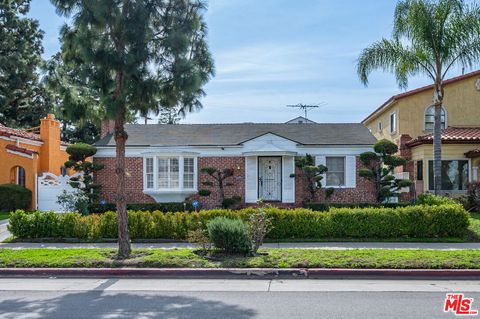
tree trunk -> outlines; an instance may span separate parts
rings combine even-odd
[[[125,106],[122,102],[117,100],[115,123],[115,131],[114,136],[116,143],[116,167],[115,171],[117,179],[116,190],[116,199],[118,230],[118,242],[119,246],[118,253],[118,258],[128,258],[131,252],[131,248],[128,230],[128,219],[126,207],[125,172],[125,147],[128,136],[124,129],[125,117]],[[120,98],[123,79],[123,75],[120,71],[116,77],[116,88],[115,95],[116,99]]]
[[[115,124],[116,157],[116,168],[115,172],[117,177],[116,192],[117,222],[118,220],[118,241],[119,247],[118,254],[119,258],[127,258],[131,252],[128,230],[128,219],[126,207],[125,175],[125,146],[127,138],[127,135],[124,129],[124,111],[118,109]]]
[[[442,182],[441,161],[441,115],[443,100],[443,84],[441,79],[435,81],[434,104],[435,111],[434,122],[433,146],[434,160],[434,191],[435,195],[439,195],[441,191]]]

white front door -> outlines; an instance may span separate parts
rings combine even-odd
[[[282,183],[281,179],[282,173],[281,157],[259,157],[258,173],[259,179],[258,184],[259,194],[259,198],[266,201],[281,201],[281,187]]]

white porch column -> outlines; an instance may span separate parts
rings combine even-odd
[[[472,166],[472,181],[476,182],[477,180],[478,182],[478,173],[479,167],[477,166]]]
[[[282,203],[295,203],[295,178],[290,177],[290,175],[295,173],[295,160],[294,156],[283,156],[282,165],[283,165],[282,172]]]
[[[257,162],[257,156],[246,156],[245,159],[245,203],[256,203],[258,196],[258,178],[257,173],[258,175]]]

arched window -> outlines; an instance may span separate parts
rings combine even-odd
[[[16,166],[11,169],[11,183],[17,184],[22,186],[25,187],[25,183],[26,177],[25,170],[23,167],[19,166]]]
[[[435,111],[435,107],[433,106],[428,106],[425,112],[424,119],[424,129],[427,131],[432,131],[434,128]],[[445,129],[446,127],[446,111],[444,107],[442,107],[441,112],[441,129]]]

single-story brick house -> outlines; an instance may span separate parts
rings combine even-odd
[[[373,184],[358,176],[357,171],[361,164],[359,154],[371,150],[376,138],[361,124],[326,124],[297,122],[292,123],[189,124],[176,124],[172,125],[158,124],[130,124],[125,126],[128,136],[126,149],[127,189],[127,201],[132,203],[147,202],[181,202],[195,194],[204,187],[202,182],[210,179],[208,175],[201,173],[203,167],[213,167],[218,169],[233,168],[234,174],[229,181],[232,185],[225,188],[225,197],[240,196],[243,204],[255,203],[259,199],[289,206],[299,205],[306,199],[301,178],[290,176],[296,171],[295,157],[311,154],[315,157],[316,164],[325,164],[329,169],[324,180],[324,185],[335,188],[334,194],[328,201],[348,203],[374,202]],[[102,139],[96,143],[98,151],[94,158],[95,162],[105,164],[105,168],[96,174],[95,179],[102,187],[100,198],[109,201],[113,201],[115,190],[115,146],[112,123],[105,122],[102,126]],[[207,197],[199,197],[203,207],[214,207],[218,201],[218,194],[215,187],[210,187],[212,194]],[[324,198],[320,191],[319,200]]]

